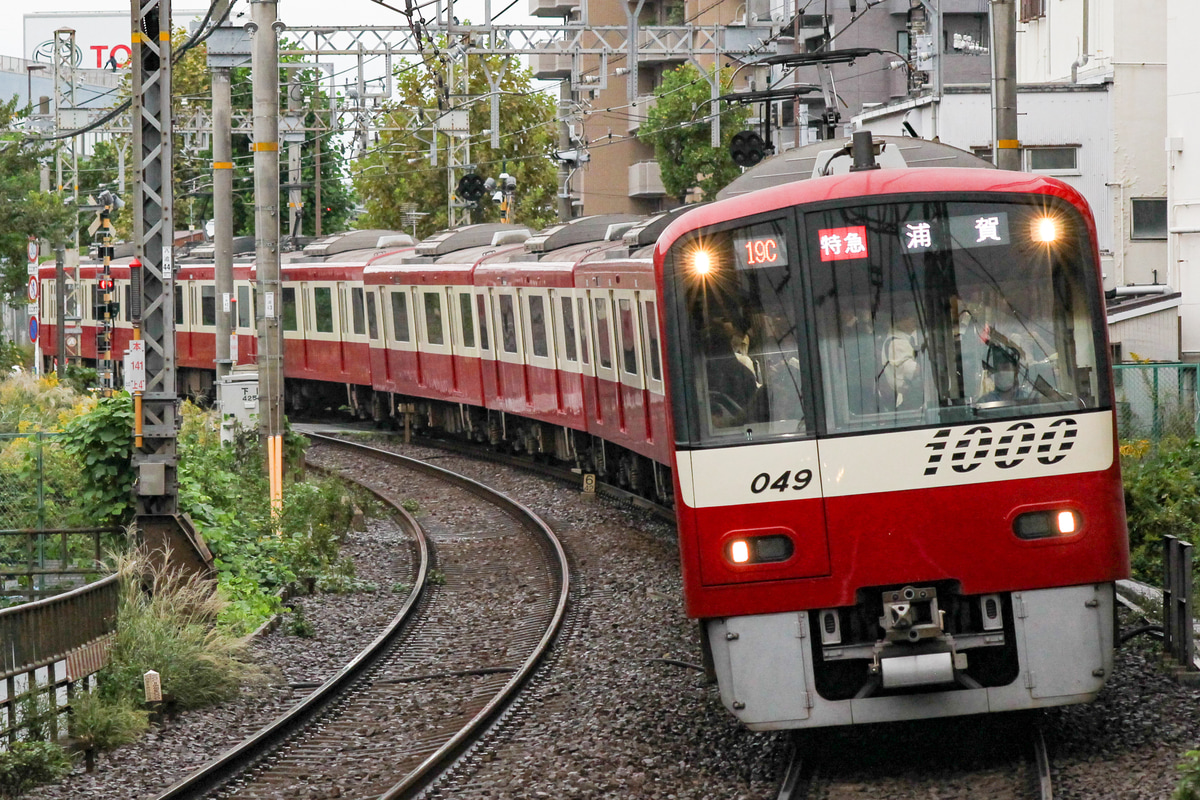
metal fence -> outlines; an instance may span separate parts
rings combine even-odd
[[[1114,385],[1116,397],[1119,435],[1122,441],[1137,440],[1159,441],[1165,437],[1191,438],[1200,436],[1200,406],[1197,402],[1197,388],[1200,364],[1174,364],[1127,364],[1114,366]]]
[[[103,562],[104,552],[120,542],[121,528],[96,527],[80,497],[79,466],[65,449],[63,436],[52,433],[0,434],[0,607],[56,594],[82,584],[88,579],[111,571]]]

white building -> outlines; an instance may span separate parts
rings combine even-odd
[[[1105,289],[1122,292],[1109,306],[1110,336],[1121,358],[1138,357],[1169,361],[1180,358],[1179,320],[1181,280],[1167,252],[1167,154],[1162,144],[1167,128],[1167,3],[1185,8],[1191,22],[1200,21],[1194,0],[1022,0],[1017,35],[1019,137],[1022,148],[1022,168],[1060,178],[1078,189],[1091,205],[1096,219]],[[854,117],[855,126],[879,133],[901,134],[906,122],[921,136],[940,135],[940,140],[990,158],[993,122],[990,86],[946,86],[934,134],[933,97],[887,105]],[[1196,310],[1194,351],[1200,356],[1200,279],[1192,295]],[[1172,22],[1171,29],[1182,50],[1184,32]],[[1193,100],[1198,80],[1188,73]],[[1193,225],[1200,227],[1200,209]],[[1200,198],[1200,182],[1193,196]]]
[[[1167,120],[1165,142],[1165,157],[1167,161],[1167,187],[1168,261],[1183,297],[1180,312],[1181,344],[1185,360],[1200,360],[1200,74],[1195,65],[1195,31],[1200,28],[1200,5],[1194,0],[1167,0],[1167,74],[1166,78]]]

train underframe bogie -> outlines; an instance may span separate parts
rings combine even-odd
[[[861,591],[855,606],[704,620],[705,639],[726,707],[748,727],[759,730],[842,725],[1020,710],[1085,702],[1094,699],[1112,670],[1114,637],[1114,588],[1109,583],[961,596],[952,582],[923,582]]]

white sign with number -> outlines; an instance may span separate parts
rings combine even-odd
[[[124,389],[129,392],[145,392],[146,379],[145,356],[145,342],[141,340],[134,340],[129,342],[129,349],[124,356],[123,360],[124,372]]]
[[[275,318],[275,292],[264,292],[265,304],[264,314],[266,318],[271,319]]]
[[[173,248],[170,246],[164,246],[162,249],[162,278],[163,282],[170,282],[172,278],[172,268]]]

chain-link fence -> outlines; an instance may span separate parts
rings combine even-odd
[[[1200,407],[1197,403],[1197,387],[1200,364],[1129,364],[1114,366],[1114,383],[1117,406],[1119,435],[1122,441],[1147,440],[1157,442],[1166,437],[1193,438],[1200,434]]]

